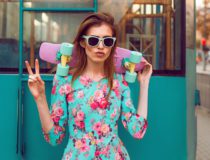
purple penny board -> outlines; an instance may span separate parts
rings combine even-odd
[[[56,55],[60,48],[61,44],[57,44],[44,42],[44,43],[41,44],[39,52],[40,58],[45,61],[55,64],[58,64],[59,62],[60,61],[56,61]],[[117,47],[115,52],[114,59],[115,65],[115,69],[117,73],[125,73],[126,70],[125,67],[122,66],[122,62],[123,58],[129,58],[130,54],[131,54],[131,50],[126,49],[118,47]],[[135,71],[139,71],[143,69],[147,61],[142,57],[141,62],[135,65]],[[74,58],[76,53],[75,49],[73,49],[72,58],[69,64],[70,67],[74,66],[75,62],[75,58]]]

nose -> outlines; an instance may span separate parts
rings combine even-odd
[[[100,40],[98,46],[98,48],[103,48],[104,46],[102,40]]]

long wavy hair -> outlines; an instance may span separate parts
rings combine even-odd
[[[76,52],[75,59],[76,57],[76,63],[74,67],[72,69],[73,72],[71,73],[73,74],[71,83],[73,86],[73,83],[84,71],[87,65],[87,56],[85,52],[85,50],[80,44],[80,43],[83,39],[82,36],[86,34],[89,28],[90,28],[93,26],[102,26],[100,25],[104,24],[108,25],[111,28],[113,37],[117,37],[117,29],[114,23],[114,19],[110,14],[106,13],[93,13],[85,18],[81,23],[78,30],[77,34],[73,42]],[[117,39],[114,45],[111,50],[111,52],[109,56],[105,61],[104,64],[105,76],[108,80],[109,93],[108,94],[106,97],[108,99],[111,93],[111,92],[113,85],[114,74],[115,70],[114,61],[114,54],[117,44]]]

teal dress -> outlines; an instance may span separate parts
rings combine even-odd
[[[69,135],[68,142],[63,154],[62,160],[128,160],[130,159],[127,151],[118,135],[118,121],[121,115],[121,118],[123,125],[134,138],[140,139],[144,136],[147,126],[147,120],[142,116],[137,114],[132,102],[130,95],[130,90],[128,85],[124,78],[124,76],[120,74],[114,74],[113,88],[109,100],[105,98],[109,90],[108,85],[108,80],[104,78],[99,81],[94,81],[87,77],[83,76],[79,76],[71,87],[71,83],[72,75],[64,77],[55,76],[53,82],[53,86],[51,94],[51,117],[54,123],[53,128],[48,133],[44,133],[44,136],[47,142],[54,146],[62,142],[65,135],[65,128],[68,126]]]

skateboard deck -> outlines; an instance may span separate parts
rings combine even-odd
[[[43,42],[40,47],[39,54],[40,58],[43,60],[53,64],[57,64],[60,62],[56,60],[56,55],[59,50],[61,46],[61,44],[57,44],[45,42]],[[114,57],[115,71],[118,73],[124,73],[126,72],[126,68],[122,65],[122,62],[124,58],[129,58],[131,54],[132,51],[130,50],[118,47],[117,47],[115,51]],[[140,63],[136,64],[135,69],[135,71],[139,71],[143,69],[147,61],[142,57]],[[74,59],[76,52],[74,48],[73,47],[72,57],[71,61],[67,64],[71,67],[73,67],[75,64],[75,57]]]

